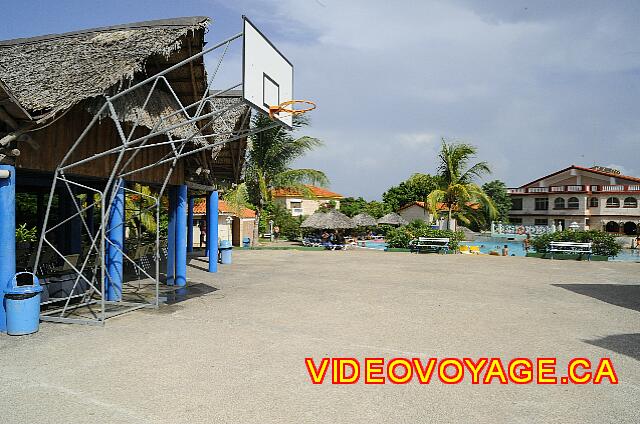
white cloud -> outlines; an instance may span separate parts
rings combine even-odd
[[[309,132],[325,140],[326,147],[303,160],[300,164],[327,170],[335,190],[371,198],[379,196],[385,189],[416,172],[434,172],[435,154],[440,136],[457,138],[478,146],[481,158],[493,164],[494,178],[502,178],[509,185],[517,185],[573,163],[617,163],[632,171],[640,151],[639,142],[640,48],[636,47],[640,34],[640,9],[632,2],[571,2],[508,0],[466,0],[406,2],[321,0],[317,1],[283,0],[264,2],[239,1],[235,6],[263,28],[296,66],[296,95],[318,101]]]

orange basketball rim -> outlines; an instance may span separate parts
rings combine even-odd
[[[289,100],[273,106],[269,106],[269,115],[272,119],[280,113],[287,113],[293,115],[299,115],[310,111],[315,109],[316,105],[313,101],[307,100]],[[295,108],[294,109],[294,105],[302,105],[305,107]]]

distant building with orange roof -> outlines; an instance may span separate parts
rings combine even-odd
[[[321,205],[334,201],[336,209],[339,209],[341,200],[345,197],[342,195],[331,191],[325,188],[310,185],[306,185],[315,197],[306,196],[297,190],[287,189],[275,189],[272,194],[274,201],[281,204],[287,208],[293,216],[310,215],[317,211]]]
[[[220,199],[218,207],[219,212],[218,219],[218,234],[219,240],[230,240],[234,246],[240,246],[243,238],[246,237],[252,238],[256,219],[256,212],[245,207],[238,216],[226,202]],[[200,199],[195,201],[194,208],[194,222],[193,233],[194,247],[205,247],[201,242],[201,232],[204,228],[206,217],[206,209],[207,207],[205,199]]]
[[[402,206],[398,211],[399,215],[409,222],[417,220],[421,220],[430,223],[435,222],[424,201],[415,201]],[[438,203],[437,207],[439,212],[448,212],[447,206],[443,203]],[[479,209],[481,205],[477,203],[469,203],[466,205],[475,210]]]

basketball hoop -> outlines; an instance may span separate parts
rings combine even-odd
[[[292,115],[299,115],[310,111],[315,109],[316,105],[313,101],[305,100],[290,100],[279,104],[274,106],[269,106],[269,115],[272,119],[280,113],[286,113]],[[294,104],[302,104],[308,106],[300,109],[293,109]]]

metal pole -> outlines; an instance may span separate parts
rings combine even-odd
[[[218,191],[212,191],[209,195],[207,202],[209,207],[207,217],[207,242],[209,262],[208,269],[209,272],[213,273],[217,272],[218,264],[218,215],[219,211],[218,204]]]
[[[0,290],[0,332],[6,332],[6,318],[4,304],[4,289],[9,281],[14,277],[16,270],[15,232],[16,228],[15,220],[16,200],[15,186],[16,182],[15,175],[15,166],[6,164],[0,164]]]

